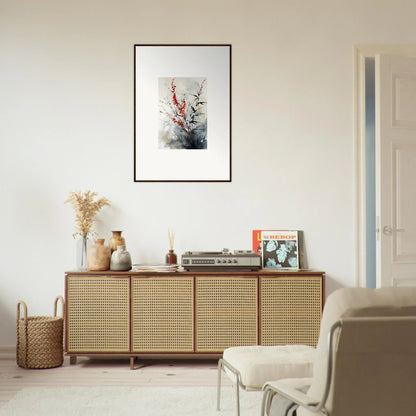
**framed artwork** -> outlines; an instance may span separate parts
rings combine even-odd
[[[209,182],[231,182],[231,45],[157,45],[142,44],[134,46],[134,182],[194,181]]]

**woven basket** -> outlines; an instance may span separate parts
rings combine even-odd
[[[19,301],[17,307],[17,338],[16,361],[19,366],[25,368],[51,368],[63,365],[63,326],[64,300],[62,296],[58,296],[55,301],[54,308],[54,317],[40,316],[27,316],[27,306],[24,301]],[[60,299],[62,303],[62,317],[57,317],[57,304]],[[23,307],[24,317],[20,317],[20,308]]]

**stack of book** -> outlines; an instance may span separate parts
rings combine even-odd
[[[134,264],[132,267],[132,271],[135,272],[142,272],[146,271],[157,272],[175,272],[179,270],[180,265],[176,264],[169,265],[165,264],[156,265],[148,264]]]

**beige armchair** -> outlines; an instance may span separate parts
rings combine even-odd
[[[416,287],[375,289],[353,288],[340,289],[329,296],[325,306],[321,324],[320,336],[315,357],[312,379],[284,379],[266,382],[263,389],[262,415],[283,416],[281,402],[283,397],[298,406],[296,416],[328,415],[333,416],[373,416],[396,415],[405,416],[416,415]]]

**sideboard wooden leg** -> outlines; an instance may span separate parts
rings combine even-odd
[[[130,369],[133,370],[134,370],[134,367],[135,357],[130,357]]]
[[[77,356],[70,356],[70,365],[75,365],[77,361]]]

